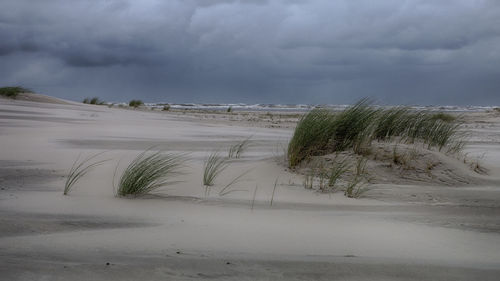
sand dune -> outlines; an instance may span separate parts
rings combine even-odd
[[[75,104],[61,104],[0,100],[0,280],[182,280],[214,279],[219,280],[498,280],[500,272],[500,116],[495,113],[466,114],[466,127],[474,132],[465,151],[470,161],[477,158],[488,171],[487,175],[474,173],[458,160],[448,159],[439,174],[453,165],[455,176],[465,178],[467,182],[402,181],[388,172],[359,199],[346,198],[340,193],[326,194],[304,189],[302,176],[280,164],[282,149],[292,134],[290,115],[282,124],[274,119],[272,124],[260,117],[266,113],[230,114],[157,112]],[[153,195],[131,199],[114,197],[113,174],[117,164],[119,174],[136,155],[150,147],[189,154],[189,159],[180,183],[162,188]],[[250,136],[253,143],[242,158],[231,160],[231,166],[220,175],[207,198],[201,183],[203,160],[213,150],[227,151],[229,145]],[[90,155],[104,151],[102,159],[111,159],[77,183],[69,196],[62,195],[66,173],[79,154]],[[233,192],[221,197],[218,192],[237,175],[249,171],[239,182],[230,187]],[[276,178],[277,187],[272,207],[270,203]],[[257,186],[256,199],[252,210],[252,196]]]

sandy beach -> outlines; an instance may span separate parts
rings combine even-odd
[[[475,173],[458,159],[447,160],[455,169],[447,174],[452,180],[439,184],[434,181],[405,181],[389,178],[368,185],[368,190],[360,199],[347,198],[341,193],[326,194],[304,189],[302,175],[288,169],[283,162],[283,150],[290,138],[299,115],[260,112],[206,113],[202,112],[137,110],[72,103],[47,103],[0,98],[0,280],[366,280],[498,280],[500,273],[500,114],[496,112],[464,113],[465,127],[471,133],[463,153],[471,161],[478,161],[487,173]],[[115,196],[113,181],[116,166],[118,176],[133,158],[147,149],[186,153],[189,159],[176,183],[157,190],[154,194],[136,198],[119,198]],[[202,182],[204,158],[215,149],[225,153],[230,145],[250,137],[252,143],[240,159],[233,159],[205,197]],[[82,178],[67,196],[63,195],[66,174],[78,156],[89,156],[103,151],[100,159],[109,160]],[[230,187],[231,192],[225,195],[218,194],[234,177],[246,172],[242,179]],[[277,183],[272,206],[271,201],[275,182]]]

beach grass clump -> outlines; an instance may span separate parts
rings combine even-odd
[[[227,168],[229,164],[228,162],[228,158],[220,156],[219,151],[214,151],[206,158],[203,169],[204,171],[202,182],[203,186],[205,186],[205,196],[209,195],[209,188],[215,184],[215,180],[219,175],[223,171]]]
[[[460,122],[454,119],[426,111],[418,111],[405,107],[396,107],[385,109],[372,106],[367,99],[364,99],[338,113],[323,109],[315,109],[303,116],[297,125],[293,136],[289,144],[287,153],[290,167],[294,167],[304,160],[314,156],[319,156],[341,151],[351,150],[360,155],[370,154],[370,147],[373,140],[386,141],[396,140],[408,143],[422,142],[430,148],[435,146],[441,151],[444,147],[448,147],[447,152],[457,152],[463,147],[463,135],[459,133]]]
[[[63,194],[68,195],[72,188],[80,179],[97,166],[101,165],[108,160],[103,160],[94,162],[90,162],[96,158],[104,152],[102,152],[88,157],[80,161],[80,154],[77,158],[70,169],[69,173],[66,177],[66,180]]]
[[[249,146],[251,141],[250,142],[251,137],[249,137],[229,147],[228,158],[240,158],[242,154]]]
[[[139,100],[132,100],[129,102],[129,106],[132,107],[136,108],[140,106],[144,105],[143,101]]]
[[[323,109],[314,109],[310,112],[302,117],[297,126],[288,147],[289,166],[294,167],[303,160],[312,156],[325,155],[337,151],[342,151],[351,148],[355,150],[361,151],[370,140],[373,129],[373,120],[376,116],[378,110],[372,107],[368,106],[368,101],[365,99],[339,113],[335,113],[329,110]]]
[[[21,93],[31,93],[33,92],[29,89],[23,87],[17,86],[13,86],[15,87],[1,87],[0,90],[0,96],[1,96],[14,99]]]
[[[330,151],[329,146],[331,136],[335,129],[333,125],[335,117],[331,112],[325,109],[314,109],[301,118],[298,123],[293,136],[289,143],[287,152],[289,164],[292,168],[298,164],[303,160],[311,156],[326,154]]]
[[[147,194],[163,186],[175,183],[176,181],[172,181],[172,178],[183,173],[180,171],[187,159],[184,154],[165,153],[164,151],[160,151],[152,153],[147,150],[137,156],[127,167],[123,173],[118,184],[117,195],[120,196],[139,196]]]

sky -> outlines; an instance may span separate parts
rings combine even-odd
[[[40,93],[78,101],[86,97],[97,96],[104,100],[118,102],[137,98],[150,102],[323,104],[350,104],[363,97],[369,97],[381,104],[434,105],[500,105],[500,0],[262,0],[145,0],[137,1],[115,0],[0,0],[0,86],[23,85]]]

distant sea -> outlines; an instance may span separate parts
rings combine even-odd
[[[241,103],[233,104],[207,104],[185,103],[145,103],[146,106],[154,108],[162,108],[168,104],[173,109],[184,109],[220,111],[226,111],[230,106],[233,111],[270,111],[274,112],[278,111],[291,112],[297,112],[308,111],[315,108],[326,108],[334,110],[343,110],[350,105],[318,105],[296,104],[245,104]],[[450,106],[408,106],[411,108],[418,110],[442,111],[449,112],[477,112],[491,110],[498,106]],[[382,107],[391,107],[389,106],[379,106]]]

